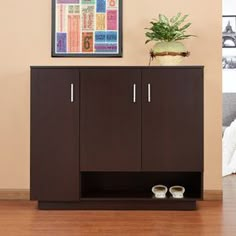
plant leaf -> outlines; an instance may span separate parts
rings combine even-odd
[[[163,22],[168,25],[169,25],[169,21],[167,17],[165,15],[161,15],[162,22]]]
[[[175,23],[179,18],[181,15],[180,11],[176,16],[173,16],[170,20],[171,23]]]
[[[181,28],[178,30],[182,31],[188,28],[191,24],[192,23],[188,23]]]
[[[188,16],[189,15],[184,15],[184,16],[179,19],[179,20],[175,22],[174,26],[177,27],[179,27],[185,20]]]

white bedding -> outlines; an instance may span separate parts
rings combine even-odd
[[[236,173],[236,120],[234,120],[230,125],[230,126],[226,128],[224,134],[223,138],[222,155],[223,155],[222,162],[222,175],[225,176],[234,173]]]

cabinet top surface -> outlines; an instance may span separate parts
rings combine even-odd
[[[189,66],[183,65],[179,66],[179,65],[177,66],[30,66],[31,69],[68,69],[99,69],[99,68],[103,69],[108,68],[113,69],[111,68],[122,69],[129,69],[127,68],[133,69],[131,68],[136,69],[140,68],[143,69],[151,69],[149,68],[158,69],[163,69],[161,68],[170,69],[174,68],[177,69],[184,69],[182,68],[191,69],[204,68],[204,66],[202,65],[187,65]]]

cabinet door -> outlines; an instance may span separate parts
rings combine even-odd
[[[142,89],[143,98],[142,103],[142,170],[171,171],[201,171],[203,167],[203,72],[201,68],[154,68],[143,70],[142,76],[143,80]]]
[[[79,199],[79,167],[78,150],[79,106],[78,108],[79,100],[78,93],[79,89],[78,80],[78,72],[74,69],[32,69],[31,76],[31,184],[31,199],[36,199],[42,201],[74,201]]]
[[[141,169],[141,71],[137,69],[123,69],[101,68],[99,69],[83,69],[80,74],[81,82],[81,102],[80,125],[81,129],[80,144],[80,166],[82,171],[133,171]]]

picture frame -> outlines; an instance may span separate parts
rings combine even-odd
[[[236,48],[236,15],[223,15],[222,18],[222,48]]]
[[[222,68],[223,70],[227,69],[231,69],[235,70],[236,68],[236,56],[232,56],[224,55],[222,58]]]
[[[122,57],[122,0],[52,0],[52,57]]]

